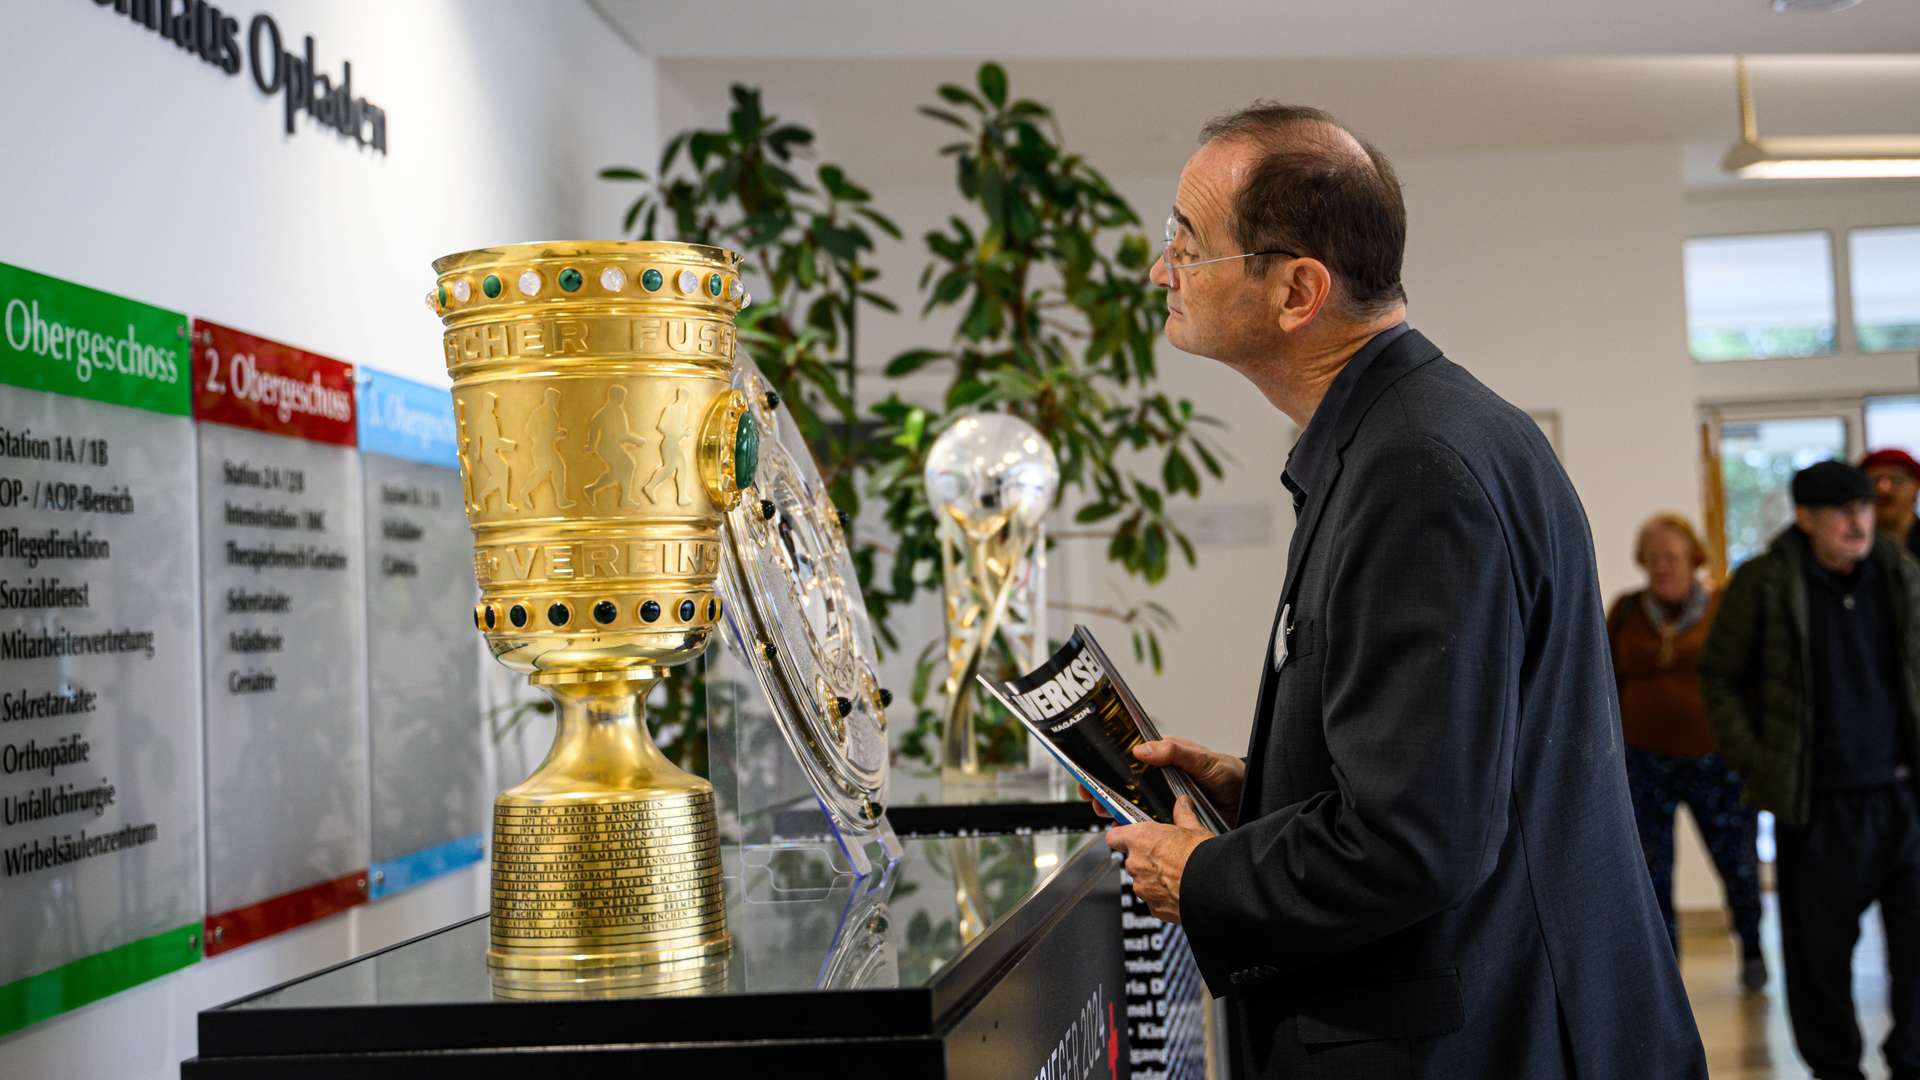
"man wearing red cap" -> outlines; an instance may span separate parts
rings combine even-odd
[[[1920,494],[1920,462],[1904,450],[1888,448],[1871,452],[1862,461],[1860,467],[1873,485],[1876,527],[1916,556],[1920,558],[1920,528],[1916,528],[1916,496]]]

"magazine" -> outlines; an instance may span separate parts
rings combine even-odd
[[[975,676],[1115,819],[1127,824],[1151,821],[1171,824],[1177,796],[1188,795],[1202,823],[1215,835],[1227,831],[1224,821],[1188,775],[1177,768],[1146,765],[1131,754],[1135,744],[1163,738],[1088,629],[1077,625],[1065,644],[1042,666],[1014,680],[997,682],[982,675]]]

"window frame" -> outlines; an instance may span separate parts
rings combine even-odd
[[[1839,295],[1839,287],[1844,284],[1846,297],[1844,338],[1836,333],[1836,341],[1843,340],[1848,344],[1850,352],[1865,356],[1889,356],[1912,355],[1920,350],[1904,348],[1870,350],[1863,347],[1859,339],[1853,272],[1853,236],[1857,232],[1905,229],[1920,232],[1920,221],[1908,223],[1886,223],[1867,225],[1849,225],[1840,230],[1842,234],[1840,251],[1846,258],[1835,261],[1836,281],[1836,301]]]
[[[1682,296],[1685,328],[1683,346],[1692,364],[1714,367],[1735,364],[1793,361],[1804,362],[1840,357],[1859,350],[1851,348],[1851,285],[1849,259],[1841,257],[1851,253],[1843,244],[1839,232],[1851,232],[1852,226],[1840,231],[1827,225],[1802,228],[1777,228],[1688,234],[1682,238]],[[1693,353],[1691,308],[1687,301],[1685,279],[1686,245],[1693,241],[1789,236],[1819,234],[1826,238],[1832,293],[1833,347],[1825,352],[1784,356],[1747,356],[1718,359],[1703,359]],[[1890,355],[1884,352],[1869,355]]]

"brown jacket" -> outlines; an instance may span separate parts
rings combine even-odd
[[[1698,679],[1698,660],[1718,611],[1720,594],[1710,594],[1705,615],[1665,647],[1660,633],[1643,608],[1640,591],[1617,598],[1607,619],[1626,745],[1671,756],[1692,758],[1715,752],[1717,743],[1705,710]]]

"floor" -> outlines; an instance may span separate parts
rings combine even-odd
[[[1682,973],[1705,1046],[1712,1080],[1803,1080],[1810,1075],[1795,1054],[1786,1008],[1776,911],[1770,893],[1762,929],[1771,980],[1763,994],[1744,994],[1739,985],[1739,953],[1730,935],[1690,935],[1682,941]],[[1889,1025],[1883,936],[1877,907],[1862,920],[1862,939],[1854,957],[1855,1001],[1866,1048],[1864,1064],[1868,1077],[1881,1080],[1888,1075],[1878,1049]]]

